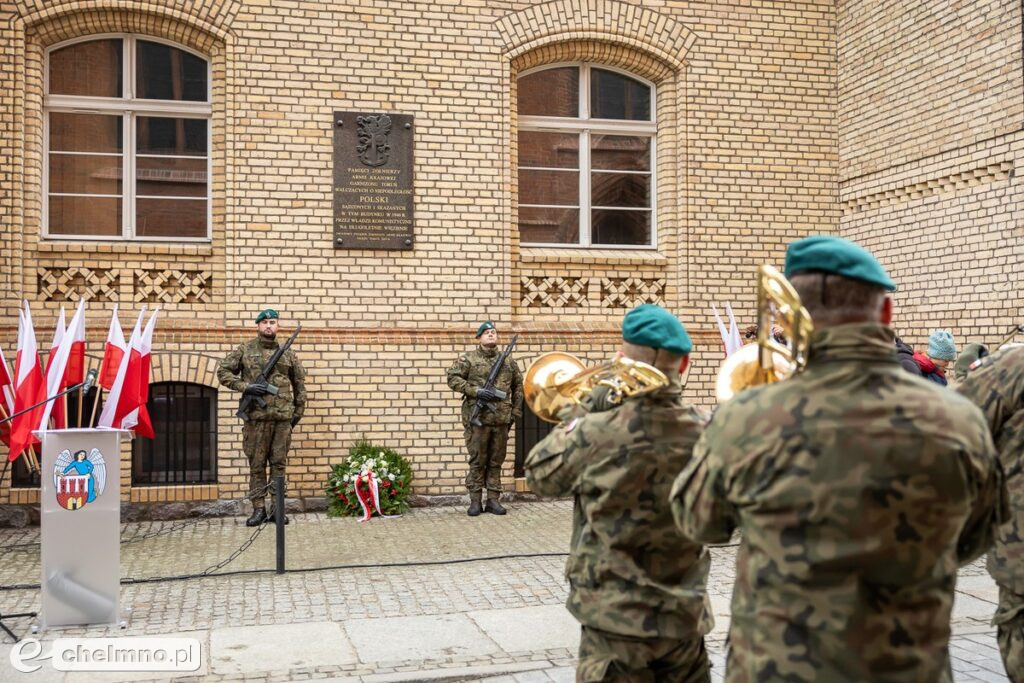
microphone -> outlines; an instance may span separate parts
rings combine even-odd
[[[94,368],[89,370],[82,385],[81,389],[83,393],[87,393],[92,388],[96,381],[98,376],[98,371]]]

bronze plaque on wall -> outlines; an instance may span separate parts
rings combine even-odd
[[[413,248],[413,174],[413,116],[409,115],[366,112],[334,112],[334,248],[399,250]]]

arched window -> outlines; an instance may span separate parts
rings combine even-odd
[[[147,406],[156,438],[136,437],[133,442],[132,465],[132,485],[159,485],[216,483],[217,425],[217,389],[197,384],[178,382],[159,382],[151,385]]]
[[[190,51],[150,37],[127,35],[103,35],[56,45],[47,51],[44,108],[44,235],[53,238],[161,240],[206,240],[210,237],[210,81],[208,60]]]
[[[656,246],[653,161],[655,154],[654,86],[624,72],[589,64],[560,64],[526,72],[518,78],[518,132],[519,230],[522,244],[581,246],[647,247]]]

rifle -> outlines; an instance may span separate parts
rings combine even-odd
[[[301,323],[295,331],[284,344],[279,347],[267,361],[255,383],[264,383],[268,385],[268,394],[277,395],[279,391],[278,387],[269,383],[269,377],[280,358],[292,345],[301,330]],[[251,408],[252,403],[256,403],[259,408],[265,408],[267,404],[262,396],[243,395],[236,415],[244,421],[250,421],[248,413]]]
[[[517,341],[518,335],[514,335],[512,339],[506,348],[498,358],[491,370],[485,383],[482,388],[487,388],[492,390],[500,401],[507,397],[506,392],[494,388],[494,384],[506,360],[513,350]],[[494,412],[496,408],[488,401],[477,398],[470,416],[470,423],[474,426],[483,426],[479,418],[480,414],[484,409]]]

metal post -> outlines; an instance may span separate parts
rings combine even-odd
[[[275,478],[274,482],[276,493],[275,509],[276,539],[276,574],[285,574],[285,483],[283,475]]]

